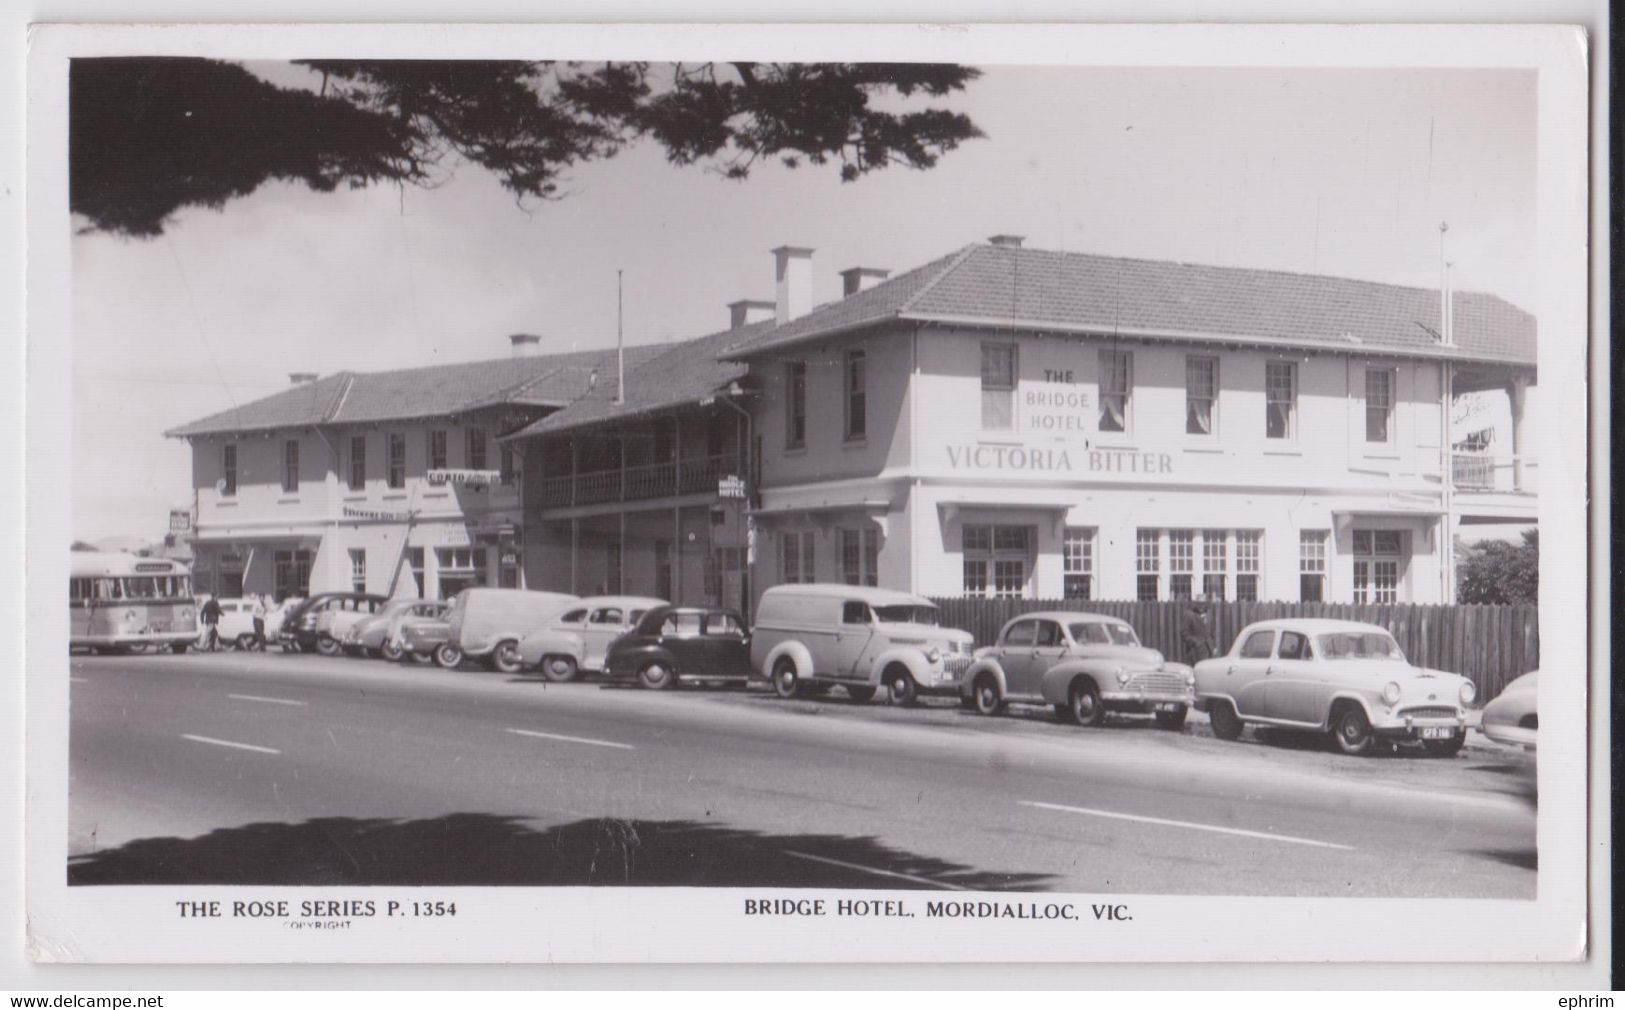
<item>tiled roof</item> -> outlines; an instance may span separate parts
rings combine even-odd
[[[513,437],[555,433],[583,426],[621,420],[694,403],[745,376],[746,365],[720,359],[720,354],[732,344],[772,330],[775,323],[766,321],[666,346],[628,373],[625,400],[616,404],[614,384],[600,381],[597,390],[519,431]]]
[[[321,424],[338,425],[452,415],[488,406],[511,405],[560,407],[586,394],[592,386],[592,372],[598,371],[597,386],[613,386],[616,362],[614,349],[526,356],[368,373],[340,372],[175,428],[165,433],[172,437],[304,427]],[[639,345],[625,348],[628,371],[668,347],[664,345]]]
[[[1533,316],[1492,295],[1459,291],[1453,296],[1455,347],[1441,347],[1437,337],[1439,298],[1437,290],[1289,272],[1198,265],[977,244],[843,300],[826,304],[774,331],[738,342],[725,353],[740,358],[893,319],[966,325],[1042,329],[1345,350],[1365,348],[1432,357],[1456,357],[1534,365],[1537,327]]]

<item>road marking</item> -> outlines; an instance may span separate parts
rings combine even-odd
[[[946,882],[883,869],[790,850],[784,850],[786,855],[802,859],[841,867],[871,874],[907,880],[939,888],[955,890],[969,890],[965,887]]]
[[[1349,851],[1354,851],[1352,846],[1293,836],[1152,817],[1034,801],[1017,801],[1022,805],[1038,808],[1092,816],[1213,832],[1217,833]]]
[[[529,730],[510,728],[506,732],[531,737],[620,749],[631,750],[635,749],[634,745],[610,741],[555,734]]]
[[[303,701],[242,694],[228,694],[229,698],[238,700],[286,705],[291,706],[308,706],[308,702]]]
[[[229,741],[189,734],[182,734],[183,738],[197,742],[267,754],[278,755],[282,752],[276,749],[254,745]]]

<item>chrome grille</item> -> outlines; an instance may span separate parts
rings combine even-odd
[[[1186,688],[1184,677],[1176,673],[1154,672],[1133,674],[1126,688],[1151,692],[1183,693]]]
[[[1404,717],[1423,719],[1455,719],[1459,712],[1452,706],[1418,706],[1401,710],[1399,714]]]
[[[964,654],[955,654],[943,656],[943,665],[946,670],[956,675],[963,674],[973,662],[973,656]]]

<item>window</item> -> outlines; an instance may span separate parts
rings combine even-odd
[[[356,592],[365,592],[367,584],[366,561],[366,553],[364,549],[350,549],[348,553],[350,565],[352,589]]]
[[[848,601],[843,604],[842,623],[850,625],[867,625],[871,622],[870,609],[865,603],[857,601]]]
[[[1063,597],[1069,599],[1087,600],[1092,598],[1092,583],[1095,529],[1091,528],[1068,527],[1064,532],[1062,548],[1063,564]]]
[[[1255,601],[1259,599],[1259,587],[1262,532],[1257,530],[1238,530],[1235,534],[1236,552],[1236,601]]]
[[[1395,530],[1355,530],[1354,535],[1354,603],[1386,604],[1399,602],[1400,585],[1408,565],[1408,547],[1405,532]]]
[[[992,596],[1002,598],[1021,598],[1026,596],[1032,557],[1033,531],[1031,527],[1010,525],[980,525],[966,524],[962,530],[964,594],[972,596]]]
[[[1168,534],[1170,583],[1169,584],[1169,599],[1188,600],[1192,598],[1195,533],[1190,530],[1170,530]]]
[[[388,463],[387,486],[392,489],[400,489],[405,487],[406,461],[406,440],[404,434],[394,433],[388,436]]]
[[[237,445],[228,443],[223,446],[222,453],[222,486],[221,493],[225,496],[234,496],[237,491],[238,476],[237,461]]]
[[[866,355],[862,349],[847,351],[845,358],[845,385],[846,401],[845,434],[846,440],[860,440],[866,437]]]
[[[663,636],[684,638],[700,636],[701,632],[701,614],[691,612],[678,612],[668,615],[664,620],[661,630]]]
[[[1024,648],[1032,646],[1036,639],[1036,621],[1024,620],[1011,624],[1004,635],[1003,644],[1009,647]]]
[[[428,441],[427,464],[428,469],[445,469],[448,465],[448,450],[447,433],[444,429],[430,430],[427,434]]]
[[[805,446],[806,438],[806,364],[803,360],[788,363],[786,379],[786,415],[787,419],[786,448],[800,448]]]
[[[1153,601],[1159,599],[1159,585],[1160,563],[1159,549],[1160,531],[1153,529],[1138,529],[1136,535],[1136,599],[1143,601]]]
[[[350,439],[349,469],[348,484],[351,491],[364,491],[366,475],[366,439],[364,435],[357,435]]]
[[[1228,547],[1228,531],[1213,529],[1202,531],[1202,594],[1217,601],[1227,599]]]
[[[1214,357],[1191,356],[1186,358],[1186,430],[1189,435],[1212,435],[1215,430],[1215,405],[1218,386],[1218,361]]]
[[[1368,368],[1365,373],[1366,442],[1389,444],[1393,439],[1393,417],[1395,374],[1391,369]]]
[[[1042,648],[1060,646],[1064,644],[1064,637],[1060,625],[1053,621],[1041,620],[1036,622],[1036,633],[1034,641],[1034,646]]]
[[[1266,659],[1270,657],[1272,650],[1275,633],[1273,630],[1260,630],[1248,636],[1239,653],[1239,658],[1250,659]]]
[[[1128,423],[1132,385],[1132,352],[1103,349],[1098,352],[1100,405],[1099,428],[1100,432],[1127,432]]]
[[[1322,602],[1325,598],[1325,586],[1329,530],[1302,530],[1300,534],[1300,602]]]
[[[571,624],[579,624],[585,622],[588,612],[586,608],[576,608],[565,613],[558,618],[558,623]]]
[[[1310,660],[1312,656],[1308,640],[1305,636],[1297,632],[1289,631],[1282,631],[1277,652],[1278,659],[1287,660]]]
[[[287,440],[284,444],[284,450],[282,488],[284,493],[296,493],[299,489],[299,442],[295,440]]]
[[[293,597],[308,598],[312,558],[311,550],[275,550],[274,557],[274,578],[276,598],[279,602]]]
[[[623,609],[616,607],[606,607],[594,611],[589,619],[589,623],[595,624],[620,625],[623,621]]]
[[[473,571],[475,567],[474,549],[470,547],[459,548],[437,548],[437,557],[438,567],[443,571],[449,570],[460,571]]]
[[[1266,364],[1266,437],[1272,439],[1292,439],[1296,437],[1295,422],[1296,391],[1296,363],[1269,360]]]
[[[812,531],[800,532],[788,532],[781,534],[781,581],[785,583],[816,583],[815,548],[815,535]]]
[[[743,629],[735,618],[727,613],[712,612],[705,616],[705,633],[709,635],[742,637],[744,633]]]
[[[517,481],[517,463],[514,450],[508,442],[500,443],[499,453],[500,471],[500,483],[504,486],[511,486]]]
[[[879,542],[879,531],[868,529],[855,530],[845,529],[839,531],[839,543],[843,583],[850,585],[876,586]]]
[[[984,430],[1012,430],[1015,424],[1016,348],[1014,344],[982,343],[981,348],[981,425]]]
[[[484,428],[477,427],[469,427],[466,432],[466,467],[473,470],[484,470],[487,466],[487,434]]]

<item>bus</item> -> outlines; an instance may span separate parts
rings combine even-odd
[[[143,557],[124,552],[71,552],[70,580],[70,648],[88,648],[100,654],[125,653],[138,646],[165,645],[180,654],[198,639],[197,604],[193,597],[189,569],[184,563],[168,559]]]

